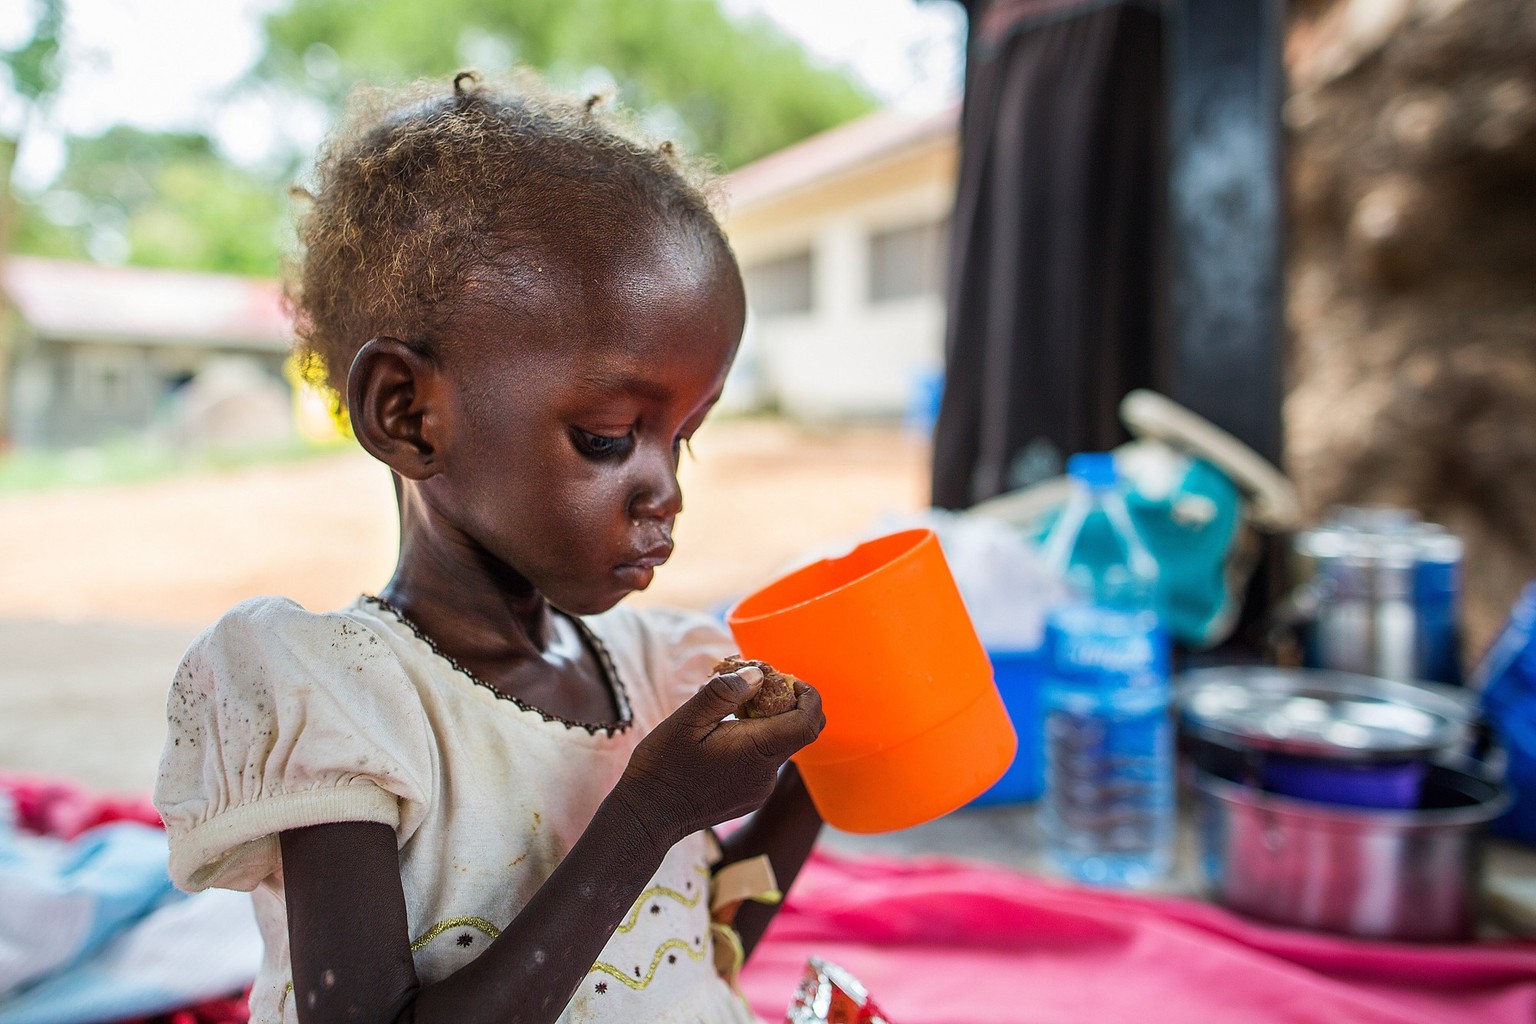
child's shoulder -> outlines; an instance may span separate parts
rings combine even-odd
[[[231,607],[202,632],[194,645],[212,638],[237,636],[266,637],[289,642],[314,636],[323,636],[335,633],[346,635],[367,627],[360,612],[362,598],[338,609],[323,611],[312,611],[287,596],[269,595],[246,599]]]
[[[285,829],[338,820],[377,821],[407,830],[419,826],[430,803],[436,762],[430,724],[412,679],[392,647],[383,641],[358,606],[317,614],[286,598],[266,597],[245,601],[227,611],[193,643],[178,669],[167,700],[167,732],[155,797],[171,837],[170,871],[177,884],[193,890],[215,885],[250,890],[280,865],[274,836]]]
[[[304,677],[325,676],[327,665],[345,665],[394,658],[361,611],[360,601],[336,610],[315,612],[284,596],[264,596],[245,600],[229,609],[194,640],[183,657],[177,679],[193,675],[223,679],[234,677],[267,676],[280,667],[287,675],[302,667]]]

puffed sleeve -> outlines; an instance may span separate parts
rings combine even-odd
[[[425,714],[417,692],[393,652],[366,625],[344,613],[314,614],[285,599],[265,598],[239,604],[193,643],[178,669],[167,701],[168,733],[154,799],[169,832],[171,878],[188,892],[212,887],[251,890],[281,865],[277,835],[284,830],[337,821],[377,821],[396,829],[402,845],[420,824],[433,783],[434,761]]]
[[[712,668],[720,659],[737,652],[739,648],[726,626],[718,619],[700,612],[679,609],[655,608],[644,611],[653,639],[653,662],[663,717],[694,695],[710,677]]]

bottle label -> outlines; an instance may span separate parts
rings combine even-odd
[[[1056,651],[1057,667],[1074,673],[1104,673],[1130,677],[1154,672],[1158,659],[1157,652],[1148,634],[1121,637],[1079,636],[1068,635],[1060,637]]]
[[[1150,617],[1115,613],[1087,612],[1080,609],[1048,618],[1046,633],[1046,664],[1048,674],[1064,685],[1094,689],[1167,687],[1169,654],[1166,636]]]

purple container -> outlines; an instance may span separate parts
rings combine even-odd
[[[1402,682],[1335,671],[1260,667],[1209,668],[1183,674],[1175,687],[1183,746],[1194,753],[1197,766],[1221,777],[1281,795],[1320,803],[1367,808],[1408,810],[1417,807],[1427,769],[1434,758],[1462,753],[1477,715],[1464,690]]]
[[[1265,759],[1260,768],[1261,788],[1276,794],[1324,803],[1372,808],[1411,810],[1418,806],[1421,789],[1428,770],[1428,762],[1420,760],[1374,764],[1332,761],[1276,755]]]

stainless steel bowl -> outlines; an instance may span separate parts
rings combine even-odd
[[[1471,770],[1433,764],[1428,771],[1419,810],[1380,810],[1315,803],[1278,796],[1197,770],[1191,773],[1205,879],[1213,897],[1231,909],[1275,923],[1381,939],[1446,942],[1471,938],[1476,928],[1482,876],[1482,826],[1507,808],[1508,796],[1497,784]]]

